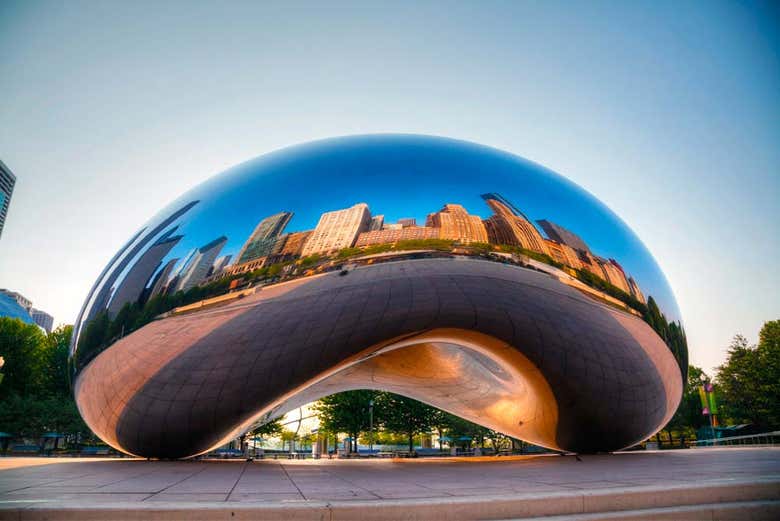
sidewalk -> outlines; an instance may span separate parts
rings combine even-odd
[[[570,456],[539,456],[390,460],[335,460],[189,461],[171,462],[111,459],[0,458],[0,519],[132,519],[136,518],[229,519],[249,518],[330,519],[462,519],[475,518],[492,519],[635,510],[754,502],[753,507],[776,516],[780,509],[780,448],[726,449],[715,448],[676,451],[638,452],[583,457],[581,462]]]

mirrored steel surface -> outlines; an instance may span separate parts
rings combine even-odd
[[[673,294],[652,256],[625,224],[596,199],[559,175],[508,153],[462,141],[414,135],[374,135],[330,139],[284,149],[234,167],[181,196],[146,223],[115,255],[91,289],[76,325],[70,360],[79,410],[91,428],[109,444],[131,454],[154,457],[187,457],[205,452],[256,424],[335,391],[360,388],[389,390],[424,401],[504,433],[550,448],[583,452],[620,449],[641,441],[663,426],[678,406],[687,360],[685,336]]]

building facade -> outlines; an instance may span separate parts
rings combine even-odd
[[[553,260],[560,263],[575,269],[580,269],[581,263],[577,254],[574,249],[565,244],[560,243],[549,239],[544,239],[544,242],[549,253]]]
[[[229,264],[232,259],[232,255],[225,255],[216,259],[216,260],[211,271],[211,275],[217,275],[221,273]]]
[[[0,160],[0,237],[1,237],[8,211],[16,180],[16,178],[7,166]]]
[[[488,231],[489,241],[495,244],[503,244],[516,246],[539,253],[550,255],[541,235],[529,220],[498,194],[483,194],[482,197],[494,213],[491,217],[485,220],[485,226]]]
[[[30,308],[30,315],[34,322],[48,333],[51,333],[53,326],[54,321],[53,316],[41,310]]]
[[[438,239],[440,230],[439,228],[425,227],[405,227],[394,229],[387,229],[376,231],[369,231],[360,234],[355,245],[356,247],[360,247],[393,243],[405,240],[415,240]]]
[[[384,223],[384,215],[377,215],[372,217],[369,226],[369,231],[373,231],[382,230]]]
[[[32,301],[17,292],[6,289],[0,289],[0,293],[4,294],[16,301],[21,307],[27,310],[31,309],[32,305]]]
[[[458,204],[445,204],[443,208],[438,212],[429,214],[426,221],[426,227],[439,228],[439,238],[454,240],[464,243],[477,242],[488,243],[488,235],[480,216],[468,214],[464,207]]]
[[[221,236],[205,245],[199,249],[192,259],[189,266],[184,270],[178,282],[177,290],[181,291],[185,291],[200,284],[207,276],[210,269],[227,241],[226,236]]]
[[[143,253],[136,264],[135,263],[122,280],[113,295],[108,308],[109,317],[113,318],[124,305],[137,303],[144,296],[144,292],[153,275],[160,267],[164,258],[181,239],[182,235],[172,235],[175,228],[165,234]]]
[[[629,287],[631,291],[631,295],[637,300],[642,303],[646,303],[646,300],[643,294],[638,285],[633,277],[629,277],[628,280]]]
[[[32,324],[34,322],[27,309],[21,306],[16,299],[5,292],[0,291],[0,317],[17,318],[28,324]]]
[[[359,203],[349,208],[327,212],[322,214],[316,227],[302,249],[301,255],[305,257],[317,253],[331,252],[354,246],[359,234],[368,230],[372,218],[367,204]]]
[[[300,256],[307,241],[314,231],[311,230],[306,231],[290,233],[281,250],[280,254],[285,257],[296,257]]]
[[[617,262],[612,259],[607,260],[598,258],[600,266],[604,273],[604,277],[609,283],[630,295],[631,292],[628,281],[623,270]]]
[[[276,214],[269,216],[260,221],[248,239],[247,239],[236,257],[236,263],[239,264],[270,255],[275,244],[289,222],[293,215],[291,212],[281,212]]]
[[[578,235],[563,227],[547,220],[537,220],[538,223],[550,239],[566,245],[576,250],[590,253],[590,250],[586,243]]]

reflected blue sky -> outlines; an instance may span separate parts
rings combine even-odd
[[[194,248],[199,248],[223,235],[229,239],[220,255],[233,254],[233,259],[260,220],[283,210],[295,213],[285,232],[312,230],[323,212],[346,208],[360,202],[368,203],[372,215],[384,214],[386,223],[413,216],[422,227],[428,214],[439,210],[446,203],[462,204],[470,214],[486,218],[493,214],[480,196],[487,192],[497,192],[512,202],[531,220],[548,219],[578,234],[596,255],[617,260],[628,274],[633,276],[645,294],[653,296],[669,319],[680,320],[680,314],[667,282],[647,249],[617,216],[592,196],[561,176],[517,156],[484,146],[445,138],[409,135],[373,135],[328,139],[284,149],[236,166],[182,195],[144,226],[151,228],[192,201],[199,201],[176,224],[183,238],[164,259],[185,259]]]

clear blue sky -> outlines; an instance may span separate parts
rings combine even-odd
[[[551,168],[589,190],[625,220],[653,252],[675,290],[689,336],[692,362],[710,369],[722,361],[729,339],[737,332],[754,339],[762,321],[780,318],[780,145],[780,13],[776,3],[660,2],[475,2],[313,3],[41,2],[0,2],[0,157],[19,177],[0,247],[0,286],[20,291],[61,322],[72,322],[91,284],[110,257],[140,224],[186,189],[232,165],[286,145],[336,135],[376,132],[407,132],[450,136],[501,148]]]

